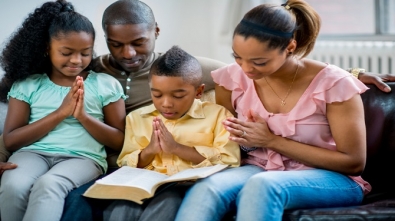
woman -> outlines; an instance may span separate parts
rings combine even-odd
[[[231,134],[230,139],[238,143],[247,154],[240,168],[232,168],[199,181],[188,192],[177,215],[177,220],[220,220],[233,206],[237,206],[237,220],[281,220],[284,209],[345,206],[357,205],[361,203],[364,195],[370,191],[370,185],[359,177],[365,167],[366,153],[366,139],[363,106],[360,95],[368,88],[342,69],[332,65],[304,58],[312,50],[320,28],[320,17],[306,2],[299,0],[290,0],[281,6],[262,4],[249,11],[235,29],[233,37],[233,53],[236,63],[212,72],[212,76],[217,85],[216,90],[217,102],[232,111],[238,117],[228,119],[222,124]]]

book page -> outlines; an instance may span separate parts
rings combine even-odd
[[[154,171],[126,166],[124,166],[119,169],[101,179],[100,179],[95,182],[99,184],[110,185],[124,186],[135,187],[140,188],[146,190],[147,192],[151,192],[152,188],[157,184],[168,177],[167,175],[159,173]]]
[[[161,182],[164,183],[178,181],[187,180],[191,180],[195,179],[204,178],[208,176],[224,169],[228,167],[228,165],[224,165],[218,164],[214,166],[213,166],[192,169],[188,169],[175,174],[170,177],[169,177]]]

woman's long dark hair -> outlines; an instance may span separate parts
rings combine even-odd
[[[272,49],[280,49],[281,52],[286,49],[291,39],[295,39],[297,43],[297,47],[294,52],[294,55],[304,57],[308,55],[313,48],[321,26],[321,19],[317,12],[308,4],[302,0],[289,0],[281,6],[266,4],[262,4],[257,6],[246,13],[242,20],[235,29],[234,35],[244,36],[246,38],[253,37],[259,40],[259,41],[268,43],[268,47]]]

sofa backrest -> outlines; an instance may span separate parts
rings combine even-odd
[[[392,89],[391,93],[385,93],[381,91],[374,85],[367,85],[370,89],[361,95],[364,105],[366,129],[367,131],[367,160],[365,169],[362,175],[362,177],[372,185],[372,190],[371,194],[376,194],[394,192],[394,184],[392,176],[395,171],[395,163],[393,162],[395,158],[395,82],[390,82],[389,85]]]
[[[4,133],[3,132],[4,125],[7,112],[8,106],[6,103],[0,102],[0,134]]]

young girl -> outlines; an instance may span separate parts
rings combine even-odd
[[[0,204],[1,220],[41,220],[60,220],[62,214],[64,199],[70,190],[95,179],[107,170],[105,146],[120,150],[123,144],[125,111],[123,90],[118,81],[109,75],[87,71],[92,58],[95,34],[93,26],[87,18],[76,12],[71,4],[63,0],[53,2],[47,2],[30,14],[21,27],[11,38],[2,53],[2,66],[6,72],[1,84],[1,99],[6,99],[8,90],[9,107],[4,130],[4,142],[8,150],[14,152],[9,161],[18,165],[17,169],[4,172],[1,182],[0,193]]]
[[[235,205],[237,206],[237,220],[250,220],[281,221],[285,209],[324,207],[351,206],[360,204],[365,194],[370,191],[371,186],[359,176],[364,169],[366,157],[366,136],[362,101],[360,95],[368,88],[347,72],[335,66],[304,58],[313,48],[320,26],[320,16],[303,0],[290,0],[282,6],[263,4],[252,9],[244,17],[234,31],[232,50],[236,62],[213,72],[212,77],[217,84],[216,91],[216,101],[231,110],[238,117],[227,119],[224,123],[226,130],[231,133],[230,139],[238,143],[248,155],[243,161],[244,165],[221,172],[197,182],[188,192],[177,215],[176,220],[221,220],[222,216]]]

